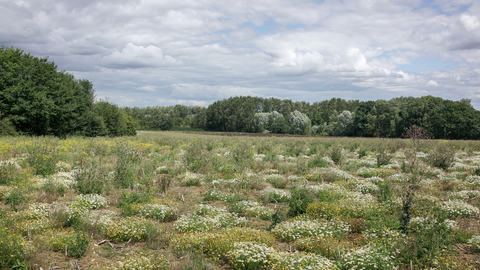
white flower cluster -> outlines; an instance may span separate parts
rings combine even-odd
[[[432,225],[437,222],[435,219],[433,219],[426,217],[415,217],[410,220],[409,226],[416,231],[426,229],[430,229],[434,226]],[[455,227],[457,225],[456,221],[448,219],[444,219],[444,223],[447,227],[451,229]]]
[[[362,157],[362,159],[358,160],[356,163],[357,166],[372,167],[373,167],[377,166],[377,162],[376,158],[375,158],[368,156],[364,156],[366,157]]]
[[[263,219],[267,219],[271,217],[274,213],[275,212],[271,209],[267,207],[261,205],[257,202],[251,201],[241,201],[236,204],[236,205],[243,214],[250,217],[258,217]]]
[[[0,185],[0,201],[3,201],[5,197],[9,196],[9,195],[13,189],[13,187]]]
[[[375,177],[371,177],[365,180],[367,180],[375,184],[383,183],[385,181],[384,179],[380,177],[374,176]]]
[[[478,190],[464,190],[460,191],[457,191],[449,192],[447,196],[451,199],[458,199],[465,200],[480,197],[480,191]]]
[[[286,221],[276,226],[272,231],[277,237],[287,241],[293,241],[300,238],[311,237],[311,236],[320,237],[325,236],[336,237],[340,237],[350,232],[350,228],[349,224],[341,221],[328,221],[306,220],[296,220],[292,221]]]
[[[345,269],[395,269],[394,260],[396,256],[384,254],[375,248],[370,246],[365,246],[349,252],[342,256],[342,262]]]
[[[177,208],[166,205],[156,204],[144,204],[138,206],[138,215],[142,216],[142,217],[155,219],[159,221],[165,221],[173,219],[177,211]]]
[[[337,266],[335,266],[333,262],[323,257],[312,254],[300,252],[289,253],[287,252],[280,252],[266,245],[249,242],[236,242],[232,251],[227,252],[226,256],[234,269],[313,269],[334,270],[338,270]]]
[[[476,252],[480,252],[480,236],[476,235],[477,236],[472,236],[472,237],[468,242],[471,246],[472,247],[470,248]]]
[[[104,230],[107,225],[113,222],[118,217],[118,213],[115,212],[110,210],[93,210],[95,211],[90,211],[86,212],[84,216],[81,218],[84,218],[84,221],[92,225],[93,226],[97,225],[101,227]]]
[[[8,168],[16,170],[20,170],[23,168],[14,160],[3,160],[5,161],[0,161],[0,170],[6,170]]]
[[[65,162],[61,161],[60,161],[56,163],[55,168],[56,166],[56,171],[61,172],[67,172],[71,170],[72,170],[72,166],[69,164]]]
[[[74,200],[74,202],[77,202],[81,204],[87,208],[93,210],[98,209],[104,207],[107,203],[106,199],[103,195],[95,194],[81,194],[83,195],[78,195]]]
[[[58,187],[62,186],[66,188],[71,188],[76,182],[73,175],[74,171],[71,171],[67,172],[59,172],[49,176],[50,177],[44,178],[36,178],[37,183],[42,186],[46,184],[52,184],[56,187]]]
[[[157,168],[156,167],[155,174],[166,174],[168,173],[168,169],[167,166],[161,166]]]
[[[471,205],[461,200],[452,200],[442,203],[441,207],[444,212],[451,218],[464,217],[474,217],[479,215],[480,211],[477,207]]]
[[[254,154],[253,157],[254,160],[257,161],[263,161],[263,160],[266,156],[263,154]]]
[[[187,171],[184,175],[183,177],[185,182],[187,186],[191,185],[195,185],[196,183],[200,183],[200,186],[202,183],[203,175],[190,172]]]
[[[467,177],[466,176],[465,181],[469,183],[475,187],[479,187],[480,185],[480,176],[475,175],[471,175]]]
[[[452,164],[452,168],[457,171],[466,171],[472,168],[469,165],[457,162],[455,162]]]
[[[360,192],[364,194],[371,193],[375,192],[379,190],[379,188],[376,184],[372,183],[369,181],[359,181],[356,185],[354,189],[354,191]]]
[[[271,198],[276,201],[279,202],[284,202],[290,199],[291,195],[289,191],[281,190],[283,189],[278,189],[270,187],[267,187],[260,191],[260,196],[265,197]]]
[[[179,218],[174,224],[175,229],[181,232],[206,232],[214,230],[223,227],[241,227],[245,225],[248,221],[243,217],[238,217],[238,214],[230,213],[226,210],[222,208],[217,208],[212,206],[206,205],[199,205],[197,211],[192,215],[184,215]]]

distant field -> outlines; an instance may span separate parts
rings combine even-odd
[[[480,142],[436,140],[278,136],[248,133],[173,132],[140,131],[137,136],[117,138],[86,138],[74,137],[63,140],[51,137],[0,137],[0,269],[55,269],[169,269],[395,269],[478,269],[480,246]]]

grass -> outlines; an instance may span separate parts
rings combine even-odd
[[[51,137],[2,137],[0,144],[0,268],[47,268],[53,265],[67,267],[74,256],[85,269],[123,269],[119,261],[163,269],[257,269],[261,267],[295,268],[322,265],[328,269],[347,268],[382,264],[387,267],[423,269],[433,267],[441,269],[468,269],[472,263],[467,252],[479,252],[479,229],[465,224],[477,224],[480,204],[480,141],[451,141],[361,138],[301,137],[226,137],[207,133],[161,132],[148,131],[134,137],[112,138],[87,138],[73,137],[62,140]],[[405,210],[405,195],[408,189],[413,195],[409,209]],[[264,261],[254,259],[256,250],[266,250]],[[465,252],[455,253],[457,243],[463,245]],[[286,254],[285,249],[299,252]],[[241,264],[245,260],[249,262],[248,266]],[[402,218],[406,210],[408,218]]]

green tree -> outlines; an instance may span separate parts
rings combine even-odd
[[[57,70],[57,66],[46,58],[37,58],[19,49],[2,47],[0,49],[0,109],[19,133],[31,135],[53,135],[64,137],[69,134],[85,133],[85,126],[92,124],[88,121],[96,120],[88,113],[92,110],[93,98],[93,90],[89,82],[82,80],[78,81],[70,74]]]

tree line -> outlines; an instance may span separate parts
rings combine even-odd
[[[453,101],[431,96],[417,97],[398,97],[390,100],[362,101],[337,98],[311,103],[286,99],[239,96],[217,101],[207,107],[177,105],[169,106],[123,108],[125,111],[134,116],[141,129],[153,130],[188,129],[197,129],[209,131],[240,132],[285,133],[311,135],[334,136],[388,137],[392,138],[402,137],[407,129],[414,125],[421,127],[434,138],[441,139],[477,139],[480,135],[480,112],[473,108],[469,99]]]
[[[337,98],[311,103],[286,99],[239,96],[217,101],[207,107],[181,105],[167,106],[121,108],[105,100],[96,101],[92,82],[88,80],[76,80],[73,75],[57,70],[57,66],[46,58],[37,58],[19,49],[1,47],[0,49],[0,135],[52,135],[64,138],[69,135],[92,136],[112,136],[135,135],[137,129],[148,130],[196,130],[238,132],[283,133],[326,136],[401,137],[410,126],[417,125],[436,139],[477,139],[480,135],[480,112],[474,109],[468,99],[453,101],[431,96],[416,97],[400,97],[389,100],[363,101]]]
[[[133,117],[122,110],[117,106],[106,101],[94,101],[94,91],[92,82],[87,80],[78,80],[72,75],[63,71],[58,71],[54,62],[49,62],[47,58],[37,58],[19,49],[2,47],[0,49],[0,135],[52,135],[60,137],[65,137],[69,135],[92,136],[111,136],[136,135],[137,124]]]

